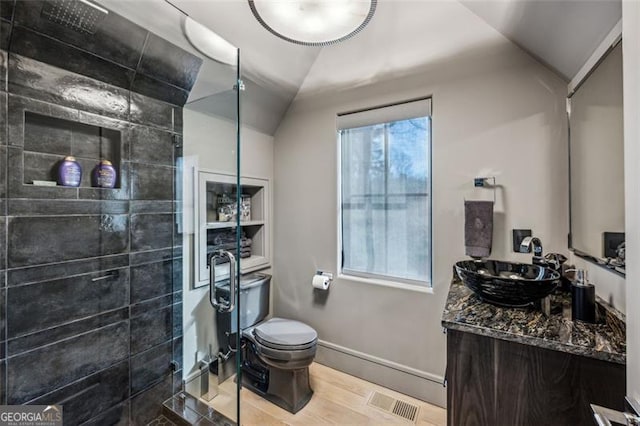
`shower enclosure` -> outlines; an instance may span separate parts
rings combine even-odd
[[[215,76],[215,88],[207,90],[207,95],[185,104],[185,131],[181,156],[178,160],[177,169],[182,176],[183,212],[183,274],[184,370],[185,395],[199,400],[227,418],[239,423],[240,380],[240,335],[231,324],[239,324],[238,287],[241,272],[245,270],[245,262],[255,262],[251,247],[253,230],[247,225],[256,214],[256,206],[251,210],[251,202],[255,192],[240,177],[240,101],[244,89],[240,73],[240,59],[238,50],[235,64],[209,62],[207,70]]]
[[[210,59],[191,45],[184,34],[185,14],[168,2],[74,1],[45,1],[1,0],[0,11],[0,405],[61,405],[64,424],[119,424],[146,425],[172,409],[190,420],[239,421],[239,335],[216,326],[216,311],[229,311],[238,322],[235,279],[248,266],[260,264],[261,225],[248,225],[253,211],[260,211],[261,182],[240,181],[240,100],[242,92],[238,51],[227,64]],[[75,171],[60,173],[63,163]],[[108,178],[108,161],[116,173]]]

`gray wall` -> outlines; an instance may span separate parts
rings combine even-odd
[[[491,190],[473,191],[474,176],[495,176],[498,186],[492,257],[530,262],[530,255],[511,253],[511,228],[530,228],[543,241],[546,251],[567,252],[568,215],[567,206],[567,145],[564,106],[566,83],[495,32],[488,30],[491,42],[426,65],[406,76],[335,89],[315,90],[309,94],[299,94],[275,135],[274,228],[275,241],[274,258],[274,315],[301,320],[316,328],[321,339],[318,361],[439,405],[444,405],[445,339],[440,320],[455,261],[465,258],[463,243],[463,199],[492,199]],[[336,114],[428,95],[433,95],[433,243],[434,257],[433,292],[420,292],[371,284],[341,277],[335,279],[327,296],[314,293],[309,282],[316,268],[338,273],[337,214],[337,165]],[[366,67],[367,55],[359,55],[359,37],[319,57],[307,78],[314,81],[344,68],[343,58],[358,58],[358,67]]]
[[[197,74],[199,59],[192,61],[171,45],[113,13],[95,35],[80,34],[39,18],[42,2],[2,2],[0,121],[0,355],[0,404],[63,404],[64,424],[146,424],[160,413],[161,403],[180,387],[181,371],[172,371],[171,360],[181,361],[182,352],[180,238],[175,235],[174,162],[182,132],[182,105]],[[56,161],[69,154],[75,155],[84,168],[81,188],[31,186],[32,179],[52,180]],[[88,178],[94,165],[104,156],[114,161],[121,172],[117,189],[92,189]],[[164,54],[177,60],[173,64],[160,61]],[[157,100],[140,93],[153,94]]]
[[[194,228],[187,225],[193,218],[192,207],[185,199],[185,222],[183,268],[183,317],[184,359],[183,372],[185,378],[196,369],[198,362],[208,355],[210,345],[216,349],[217,339],[215,312],[208,300],[208,286],[194,289],[195,276],[194,271]],[[236,124],[223,118],[191,110],[188,104],[184,111],[184,146],[183,151],[185,162],[196,165],[202,170],[226,174],[236,174]],[[273,180],[273,137],[243,126],[241,130],[241,176],[252,177]],[[185,193],[193,193],[193,187],[187,184],[184,189]],[[272,206],[272,200],[268,200],[268,206]],[[260,272],[272,273],[268,269]],[[270,234],[273,235],[273,230],[269,229]],[[269,250],[273,254],[273,246]],[[269,217],[274,217],[270,211]]]

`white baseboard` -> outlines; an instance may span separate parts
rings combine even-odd
[[[444,377],[362,352],[319,339],[315,361],[319,363],[410,396],[441,407],[446,407],[446,390],[443,385]]]

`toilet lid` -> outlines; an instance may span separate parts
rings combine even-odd
[[[301,322],[297,321],[279,318],[272,318],[254,328],[254,335],[265,342],[283,346],[297,346],[307,344],[313,342],[317,339],[317,332],[309,326]]]

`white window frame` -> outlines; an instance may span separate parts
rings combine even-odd
[[[338,114],[336,118],[337,172],[337,263],[338,278],[358,282],[408,290],[424,293],[433,293],[434,260],[433,241],[433,179],[432,156],[433,150],[432,101],[431,97],[422,98]],[[420,117],[429,117],[430,123],[428,155],[429,171],[428,181],[429,237],[429,276],[426,281],[422,281],[350,270],[343,267],[342,214],[342,144],[340,131],[345,129],[409,119]]]

